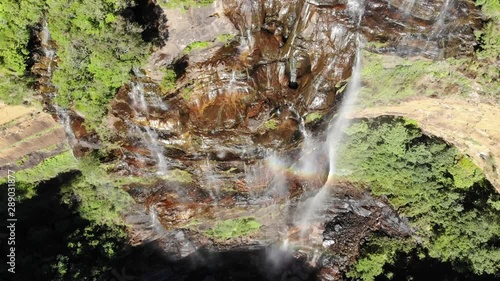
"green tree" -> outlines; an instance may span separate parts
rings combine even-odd
[[[374,120],[357,122],[347,130],[345,144],[341,149],[339,160],[339,168],[348,171],[350,180],[367,183],[374,194],[387,196],[391,204],[399,213],[408,218],[417,235],[422,241],[422,247],[428,251],[430,257],[450,262],[463,270],[469,270],[477,274],[498,274],[498,264],[500,264],[500,248],[493,246],[500,232],[500,212],[495,207],[500,201],[500,195],[495,192],[482,173],[467,156],[461,154],[454,148],[448,146],[441,140],[424,136],[414,123],[399,119],[392,120],[380,118]],[[371,281],[375,275],[381,272],[383,264],[391,262],[394,251],[383,252],[368,253],[355,267],[353,275]],[[471,268],[461,268],[465,264]],[[401,241],[393,240],[397,244]]]

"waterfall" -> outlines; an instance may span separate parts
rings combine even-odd
[[[448,14],[449,10],[453,4],[453,0],[445,0],[445,1],[438,17],[436,21],[433,25],[432,27],[432,31],[429,37],[431,40],[434,39],[438,38],[444,28],[445,19]]]
[[[354,20],[356,20],[356,26],[359,28],[362,18],[364,14],[364,0],[348,0],[347,6],[349,12]]]
[[[149,150],[154,154],[156,155],[158,172],[160,174],[165,174],[167,171],[167,163],[165,158],[163,154],[163,146],[159,143],[158,139],[158,135],[155,131],[151,129],[146,127],[146,130],[148,137],[147,145]]]
[[[168,169],[167,161],[163,153],[164,151],[163,147],[159,141],[157,132],[149,127],[145,127],[145,133],[135,124],[133,124],[134,129],[140,133],[142,139],[145,143],[152,156],[156,157],[157,163],[158,174],[162,175],[166,173]],[[129,92],[129,96],[132,101],[132,109],[136,116],[142,116],[142,112],[147,112],[149,107],[144,94],[144,86],[142,82],[138,81],[133,83]],[[161,107],[162,105],[155,105]],[[167,107],[164,103],[163,106]]]
[[[443,32],[445,25],[445,21],[447,14],[448,16],[449,11],[452,6],[454,0],[445,0],[438,17],[435,22],[432,26],[431,32],[428,38],[424,48],[424,52],[428,49],[430,41],[437,41]],[[440,49],[439,44],[438,45],[438,49]]]
[[[161,223],[156,212],[155,208],[154,207],[156,206],[150,206],[148,210],[149,212],[150,225],[149,227],[153,230],[152,235],[155,238],[159,237],[166,236],[167,232],[163,225]]]
[[[356,35],[356,46],[355,61],[352,70],[351,77],[349,81],[339,110],[333,122],[328,128],[327,137],[325,147],[329,157],[329,171],[327,180],[324,185],[316,195],[302,203],[298,206],[298,210],[301,212],[298,216],[298,225],[300,229],[301,236],[303,237],[309,229],[310,222],[314,219],[317,213],[326,207],[325,202],[329,195],[329,188],[333,185],[332,180],[336,173],[338,150],[340,144],[342,140],[342,134],[350,122],[347,118],[353,109],[361,88],[361,72],[362,68],[361,61],[361,51],[362,47],[361,40],[361,36],[358,32]],[[348,0],[348,9],[351,14],[352,18],[356,20],[359,28],[364,12],[364,0]]]
[[[142,111],[147,111],[148,107],[148,106],[145,99],[144,90],[144,86],[142,82],[138,81],[133,83],[131,89],[129,93],[133,103],[133,107],[140,109]]]
[[[408,16],[413,8],[413,7],[415,4],[415,0],[404,0],[402,7],[401,7],[405,15]]]
[[[297,79],[297,59],[294,57],[293,57],[289,59],[290,67],[290,76],[289,87],[294,89],[298,88]]]
[[[167,111],[169,108],[169,107],[161,98],[156,95],[152,95],[151,98],[152,99],[154,104],[152,105],[157,108],[158,108],[163,111]]]
[[[50,32],[48,28],[48,24],[46,20],[42,23],[42,29],[40,33],[40,39],[41,49],[44,55],[47,59],[47,76],[52,76],[52,63],[55,57],[55,50],[51,49],[50,47],[50,43],[51,37]]]
[[[217,177],[214,172],[214,168],[212,164],[210,163],[210,159],[207,157],[205,161],[204,165],[201,166],[203,174],[204,179],[210,196],[215,203],[217,206],[219,202],[220,190],[222,183]]]
[[[253,23],[253,18],[252,18],[254,14],[258,14],[258,7],[254,7],[254,1],[249,0],[245,0],[241,2],[240,10],[243,16],[241,24],[240,23],[239,29],[241,36],[241,40],[240,45],[238,48],[241,53],[247,52],[251,52],[254,46],[255,40],[252,33]]]
[[[310,21],[311,13],[311,5],[309,2],[305,1],[301,9],[301,13],[303,13],[303,16],[299,16],[294,25],[293,30],[291,33],[291,38],[286,41],[290,41],[290,43],[286,57],[290,57],[292,53],[293,48],[292,47],[294,44],[297,36],[299,32],[298,31],[301,26],[302,26],[303,22],[308,22]]]
[[[315,160],[317,159],[318,155],[317,156],[318,151],[317,150],[318,144],[310,134],[305,127],[305,122],[304,117],[301,117],[299,125],[299,130],[303,137],[303,142],[301,148],[300,158],[298,161],[296,171],[300,174],[308,176],[316,172],[317,170],[317,166]]]
[[[268,189],[267,195],[274,195],[280,198],[287,195],[288,189],[288,184],[287,179],[283,173],[289,165],[279,157],[275,155],[272,155],[266,158],[266,169],[269,174],[270,184],[271,189]]]
[[[42,24],[42,29],[40,32],[40,40],[41,50],[47,61],[46,77],[52,78],[52,64],[54,61],[56,54],[55,50],[50,47],[51,35],[49,30],[47,21],[45,19]],[[66,109],[61,108],[57,103],[53,101],[52,103],[59,121],[63,127],[70,147],[74,145],[77,141],[76,137],[73,131],[71,124],[71,119]],[[45,93],[51,98],[57,95],[56,91],[51,93]],[[50,79],[48,84],[51,85]]]
[[[349,124],[349,119],[346,118],[352,111],[361,88],[361,41],[359,33],[356,38],[357,44],[356,55],[351,77],[346,89],[345,95],[344,97],[338,113],[328,133],[327,142],[329,149],[329,158],[330,168],[328,178],[328,180],[336,174],[336,164],[338,149],[337,149],[342,139],[342,133]]]
[[[231,77],[229,82],[229,86],[228,86],[230,89],[233,88],[233,87],[236,83],[237,82],[236,79],[236,71],[234,70],[232,70]]]
[[[342,140],[342,134],[349,124],[349,119],[347,118],[353,109],[361,88],[361,37],[358,33],[356,36],[356,46],[355,62],[352,70],[352,74],[346,89],[343,100],[338,113],[333,122],[329,127],[326,143],[326,148],[328,152],[330,166],[327,180],[325,184],[315,196],[307,200],[299,206],[298,210],[306,210],[300,214],[299,225],[301,231],[301,235],[304,236],[309,227],[310,222],[315,218],[316,213],[326,207],[325,202],[329,194],[329,188],[333,185],[332,180],[336,173],[338,152],[338,148]]]
[[[59,121],[63,126],[66,136],[68,140],[68,144],[71,146],[77,142],[76,138],[71,126],[71,120],[69,115],[66,110],[62,108],[55,103],[54,104],[53,106],[59,119]]]

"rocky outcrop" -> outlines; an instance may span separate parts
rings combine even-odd
[[[482,169],[488,179],[500,193],[500,176],[497,165],[500,161],[500,149],[498,145],[500,142],[500,129],[494,120],[499,120],[500,113],[498,106],[482,103],[472,100],[467,101],[449,98],[444,99],[438,98],[421,98],[416,100],[404,102],[398,105],[368,108],[360,111],[354,114],[355,117],[372,118],[385,115],[394,116],[403,116],[417,121],[422,130],[431,135],[437,136],[460,149],[464,153],[473,159],[474,163]]]
[[[474,42],[471,31],[478,26],[476,9],[465,1],[432,1],[428,2],[396,1],[386,2],[371,0],[354,2],[344,1],[253,1],[228,0],[185,11],[166,9],[170,30],[170,38],[166,46],[153,55],[146,73],[152,77],[136,72],[136,80],[120,89],[113,102],[109,122],[116,133],[114,141],[121,144],[124,149],[116,150],[116,157],[123,157],[127,163],[115,171],[124,174],[154,173],[157,167],[166,165],[186,171],[202,179],[209,165],[214,178],[233,183],[231,189],[238,189],[236,182],[249,183],[246,174],[257,166],[272,151],[286,151],[291,159],[307,130],[317,125],[318,119],[335,111],[347,80],[351,74],[356,50],[364,45],[361,39],[383,43],[383,47],[367,44],[373,51],[404,53],[438,57],[445,53],[452,55],[467,54]],[[176,73],[175,84],[166,89],[156,85],[160,78],[159,68],[172,65]],[[418,49],[400,46],[400,41],[416,37]],[[238,35],[224,43],[217,41],[217,37],[225,33]],[[446,44],[436,47],[446,33]],[[453,52],[448,50],[469,50],[462,52]]]
[[[14,106],[10,106],[0,103],[0,178],[7,175],[8,170],[16,171],[33,167],[41,162],[45,159],[60,153],[68,148],[66,142],[66,138],[63,127],[48,114],[42,112],[34,107]]]
[[[232,200],[225,199],[214,205],[210,196],[185,185],[179,185],[173,189],[174,183],[143,189],[139,187],[129,191],[138,198],[139,203],[149,206],[147,211],[138,209],[127,216],[127,223],[135,226],[131,234],[137,244],[141,244],[154,242],[157,248],[168,254],[170,261],[165,262],[166,268],[187,264],[187,260],[198,257],[202,253],[218,253],[222,255],[236,252],[249,253],[263,250],[267,252],[264,256],[258,257],[255,262],[272,264],[279,269],[272,278],[270,270],[264,280],[293,280],[289,274],[295,270],[296,263],[302,260],[307,261],[310,267],[308,276],[314,280],[342,280],[342,275],[358,258],[361,246],[367,237],[374,233],[383,234],[393,237],[409,237],[413,232],[406,220],[399,217],[384,200],[375,198],[347,183],[338,183],[331,189],[329,198],[323,210],[317,214],[318,218],[308,231],[302,232],[300,228],[293,226],[293,222],[303,210],[299,200],[277,203],[258,194],[253,198],[242,199],[241,195],[233,193]],[[226,239],[207,238],[206,232],[222,221],[251,216],[263,224],[258,230],[245,237],[237,237]],[[189,272],[197,269],[188,268]],[[214,273],[206,273],[207,277]]]

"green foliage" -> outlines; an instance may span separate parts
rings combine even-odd
[[[271,120],[267,120],[263,125],[266,130],[275,130],[277,129],[279,125],[278,121],[274,119],[269,119]]]
[[[367,52],[363,52],[363,60],[362,79],[364,83],[360,100],[364,106],[371,106],[381,104],[385,104],[402,100],[415,96],[446,95],[454,95],[467,96],[473,89],[474,79],[457,70],[458,66],[462,66],[467,60],[461,60],[451,59],[440,61],[436,61],[421,59],[415,61],[411,59],[376,54]]]
[[[457,163],[457,164],[449,169],[449,171],[453,177],[454,183],[454,187],[467,189],[471,186],[476,182],[479,182],[485,178],[482,172],[470,159],[466,157],[462,157]]]
[[[75,158],[70,150],[46,159],[33,168],[19,171],[15,173],[16,181],[17,193],[19,200],[23,200],[31,198],[36,194],[36,186],[41,182],[54,178],[60,174],[73,170],[76,170],[78,166],[76,158]],[[4,183],[8,180],[5,178],[0,179],[0,184]]]
[[[44,6],[43,1],[35,0],[18,1],[14,0],[7,0],[0,2],[0,18],[3,23],[0,26],[0,38],[3,38],[0,42],[0,73],[4,74],[7,73],[11,75],[22,76],[26,69],[26,61],[28,53],[27,46],[29,38],[29,33],[28,26],[32,26],[40,19]]]
[[[28,54],[27,46],[29,38],[30,27],[41,21],[43,15],[47,20],[52,39],[57,43],[58,66],[52,77],[52,83],[58,87],[57,103],[63,107],[73,107],[85,116],[85,125],[105,136],[105,129],[103,123],[109,101],[121,85],[128,81],[131,68],[141,66],[149,53],[149,47],[141,39],[141,28],[124,20],[120,15],[127,2],[123,0],[115,1],[98,1],[90,0],[68,1],[53,0],[43,1],[36,0],[18,1],[8,0],[0,5],[0,17],[5,24],[0,24],[0,99],[11,104],[18,104],[32,95],[29,79],[23,76],[27,67],[26,63]]]
[[[90,222],[88,224],[77,229],[67,237],[67,244],[64,250],[64,254],[57,256],[57,263],[53,264],[55,278],[51,280],[102,280],[103,276],[108,276],[112,268],[110,264],[118,251],[121,250],[126,242],[127,237],[123,226],[111,225],[101,225]]]
[[[180,9],[187,10],[193,7],[201,7],[206,6],[211,4],[215,1],[213,0],[167,0],[169,1],[163,0],[159,0],[161,1],[158,1],[160,5],[161,6],[168,9]]]
[[[384,272],[384,265],[393,263],[397,253],[408,253],[411,249],[415,247],[415,243],[408,239],[395,241],[393,239],[386,237],[379,237],[375,236],[368,243],[364,245],[363,254],[361,258],[357,262],[352,270],[347,273],[348,277],[353,278],[357,280],[372,281],[378,276],[384,273],[389,276],[390,272]]]
[[[122,247],[127,238],[125,227],[121,214],[132,204],[133,200],[128,193],[119,188],[116,184],[108,175],[95,157],[89,156],[80,160],[78,167],[82,174],[61,187],[61,201],[72,209],[76,210],[81,218],[85,219],[89,223],[83,228],[76,229],[68,238],[68,254],[59,256],[58,263],[53,265],[58,271],[58,280],[77,279],[82,280],[99,280],[103,272],[111,270],[108,263]],[[75,264],[81,264],[86,265],[79,267],[71,266]],[[88,258],[96,256],[98,261]],[[90,272],[88,266],[95,267]]]
[[[475,31],[476,37],[480,44],[480,48],[477,53],[477,57],[470,61],[467,65],[467,70],[477,80],[487,93],[496,98],[497,102],[500,97],[500,68],[499,64],[500,56],[500,2],[497,0],[476,0],[476,5],[481,6],[481,10],[487,21],[483,29]]]
[[[27,61],[29,52],[27,49],[30,33],[28,27],[33,26],[42,16],[42,11],[44,8],[44,2],[37,0],[15,1],[17,0],[5,0],[0,3],[0,95],[0,99],[8,104],[20,104],[26,99],[32,96],[33,92],[25,85],[30,81],[25,74],[27,67],[26,61]]]
[[[212,45],[212,43],[207,41],[197,41],[192,43],[191,43],[184,49],[184,53],[187,54],[188,54],[194,50],[206,49]]]
[[[124,191],[114,184],[115,183],[101,166],[97,158],[89,156],[80,160],[78,164],[78,169],[82,172],[82,176],[78,178],[69,184],[62,188],[63,201],[68,204],[72,204],[74,195],[79,198],[78,210],[81,216],[86,219],[99,225],[107,225],[110,227],[114,225],[119,225],[122,223],[120,214],[132,201],[131,197]]]
[[[311,113],[310,113],[306,116],[305,121],[306,124],[309,123],[316,121],[322,118],[323,116],[323,114],[319,112],[313,112]]]
[[[245,217],[247,218],[232,219],[223,221],[219,223],[213,228],[205,232],[209,236],[218,239],[226,239],[239,237],[248,235],[253,232],[257,231],[262,225],[252,217]]]
[[[175,81],[176,83],[177,76],[174,70],[170,69],[167,69],[164,74],[162,81],[160,85],[163,91],[170,91],[175,90],[176,86]]]
[[[368,183],[374,194],[387,196],[391,204],[401,214],[409,218],[411,226],[415,228],[417,234],[422,240],[422,245],[429,253],[430,257],[451,262],[456,265],[470,265],[467,269],[479,274],[495,274],[497,270],[494,264],[500,264],[500,250],[489,244],[495,240],[500,232],[500,213],[496,207],[500,201],[500,197],[486,181],[480,170],[466,157],[440,140],[427,137],[413,124],[401,119],[389,119],[379,118],[374,120],[355,123],[346,132],[345,143],[341,149],[338,165],[339,169],[349,171],[350,180]],[[366,272],[366,281],[379,272],[380,264],[391,261],[388,257],[376,255],[370,258],[363,259],[358,272]],[[360,268],[371,268],[369,271]]]
[[[18,105],[23,103],[23,101],[28,100],[34,95],[34,91],[27,86],[30,81],[28,77],[14,75],[2,74],[2,66],[0,66],[0,100],[7,104],[12,105]]]
[[[235,35],[231,34],[221,34],[216,37],[216,41],[219,42],[223,43],[227,45],[232,41],[235,39]]]
[[[171,181],[176,181],[176,182],[188,184],[193,182],[193,175],[188,172],[183,170],[177,169],[173,169],[175,170],[169,170],[165,176],[162,177],[165,179]]]
[[[483,14],[490,18],[496,19],[500,19],[500,2],[497,0],[476,0],[475,2],[476,6],[481,6],[481,11],[482,9]]]
[[[365,84],[361,94],[361,101],[366,106],[371,106],[379,104],[384,104],[405,99],[412,96],[447,95],[453,94],[465,97],[471,93],[476,92],[487,97],[491,97],[496,100],[500,99],[500,5],[498,0],[476,0],[476,5],[480,6],[486,22],[482,30],[475,30],[476,38],[480,44],[475,57],[459,59],[450,58],[438,61],[406,59],[394,56],[389,57],[367,52],[363,52],[363,65],[362,78]],[[381,43],[374,42],[369,45],[367,49],[380,47]]]
[[[182,98],[186,101],[190,101],[191,99],[191,97],[194,91],[194,89],[192,85],[188,85],[187,87],[183,88],[182,89],[180,94]]]
[[[118,88],[129,80],[129,73],[132,68],[142,66],[149,52],[148,46],[144,44],[140,36],[141,29],[137,26],[127,22],[119,15],[121,10],[125,6],[125,1],[102,1],[84,0],[67,2],[56,0],[48,0],[48,24],[51,35],[58,45],[57,55],[59,59],[58,67],[53,76],[53,83],[58,86],[58,95],[55,102],[64,107],[73,106],[85,116],[85,124],[91,129],[101,131],[109,100],[113,97]]]
[[[77,208],[82,218],[84,218],[98,225],[105,225],[109,227],[113,227],[117,225],[123,225],[123,223],[120,215],[122,211],[126,209],[132,201],[129,195],[124,191],[114,186],[109,182],[103,181],[99,182],[91,176],[87,175],[86,177],[85,175],[62,188],[63,202],[64,202],[70,205],[76,203],[72,201],[73,196],[79,198]]]

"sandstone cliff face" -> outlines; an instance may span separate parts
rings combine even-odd
[[[277,241],[285,234],[295,243],[308,246],[300,254],[312,260],[316,251],[327,250],[344,253],[335,260],[324,260],[325,266],[315,274],[324,280],[338,280],[359,254],[359,247],[370,233],[378,232],[395,237],[406,237],[412,234],[407,221],[394,212],[386,201],[358,191],[348,183],[338,183],[344,191],[337,191],[321,224],[317,224],[306,238],[298,234],[300,230],[290,226],[291,214],[300,208],[299,199],[323,186],[328,174],[328,156],[320,150],[313,161],[317,171],[312,175],[296,175],[287,168],[299,162],[300,146],[309,133],[322,138],[328,127],[327,120],[336,113],[348,80],[352,74],[357,49],[364,48],[373,52],[402,56],[422,56],[433,59],[472,55],[476,43],[473,32],[481,26],[477,9],[468,1],[451,1],[368,0],[364,1],[324,0],[267,1],[223,0],[210,6],[183,11],[172,9],[165,11],[168,22],[162,17],[151,27],[169,39],[152,56],[144,70],[134,70],[131,82],[121,87],[110,104],[107,121],[110,133],[107,140],[99,139],[95,132],[88,132],[82,124],[85,119],[75,111],[62,111],[50,102],[55,89],[50,85],[50,68],[56,63],[45,56],[38,59],[33,69],[50,112],[64,123],[75,155],[80,156],[109,145],[110,173],[118,177],[152,178],[147,182],[124,185],[136,202],[136,213],[129,213],[126,220],[135,227],[130,232],[135,245],[158,239],[160,247],[174,260],[185,258],[203,247],[217,251],[232,248],[236,245],[249,247],[267,245]],[[210,239],[204,234],[218,222],[248,216],[256,217],[263,225],[259,231],[244,239]],[[173,69],[176,75],[174,86],[160,86],[166,67]],[[362,117],[394,113],[384,111],[360,113]],[[348,221],[351,227],[342,229],[342,221]],[[280,185],[288,185],[290,189],[280,192]],[[268,186],[278,187],[270,192]],[[202,48],[194,48],[199,42]]]
[[[342,89],[351,74],[356,48],[362,43],[356,41],[356,33],[360,32],[367,42],[375,41],[381,44],[364,44],[373,51],[409,55],[418,55],[439,58],[444,56],[471,55],[475,43],[472,31],[480,25],[477,9],[468,1],[421,1],[417,3],[410,1],[364,1],[354,6],[346,1],[223,1],[211,6],[185,12],[166,10],[173,18],[169,23],[171,34],[168,44],[154,55],[150,65],[153,80],[144,77],[120,90],[113,105],[113,121],[118,131],[131,128],[125,126],[130,121],[141,128],[156,131],[160,141],[169,146],[166,150],[173,158],[222,160],[257,159],[266,155],[266,149],[280,150],[296,145],[302,136],[300,127],[317,117],[334,112]],[[159,69],[175,61],[177,76],[176,89],[165,95],[153,82],[158,79]],[[183,51],[185,47],[195,41],[213,41],[206,49]],[[216,37],[222,34],[238,34],[232,42],[225,44],[217,43]],[[139,110],[131,99],[138,93],[135,98],[147,100]],[[158,107],[157,98],[162,100],[168,110]],[[226,27],[229,21],[233,23],[234,29]],[[128,140],[127,147],[133,146],[133,140]],[[147,157],[148,152],[144,151],[143,156]]]
[[[8,106],[0,103],[0,177],[5,177],[9,170],[16,171],[20,169],[28,169],[40,163],[45,159],[58,154],[68,149],[64,128],[47,113],[42,113],[39,109],[32,107],[31,108],[20,106]]]

